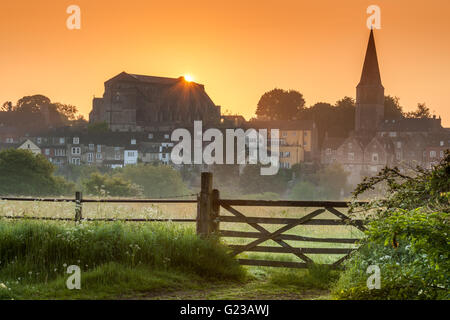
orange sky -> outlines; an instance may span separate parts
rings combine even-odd
[[[355,96],[355,87],[359,80],[369,32],[366,26],[366,8],[372,4],[380,5],[382,29],[375,32],[383,84],[387,94],[399,96],[405,111],[413,110],[418,102],[424,102],[442,118],[445,126],[450,127],[450,1],[446,0],[253,0],[183,0],[156,1],[152,0],[39,0],[2,0],[0,4],[0,103],[9,100],[15,101],[25,95],[44,94],[54,101],[76,105],[85,116],[90,111],[92,96],[102,96],[104,81],[122,71],[149,75],[175,77],[190,73],[197,82],[205,84],[206,90],[215,103],[232,112],[242,114],[248,118],[253,114],[260,96],[275,87],[298,90],[303,93],[308,106],[320,101],[333,103],[344,96]],[[82,30],[67,30],[66,25],[66,8],[73,3],[81,6]]]

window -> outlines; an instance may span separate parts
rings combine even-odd
[[[37,143],[37,144],[41,144],[42,143],[42,139],[43,138],[39,137],[36,139]]]
[[[286,158],[290,157],[290,152],[285,152],[284,156],[285,154],[285,157],[288,157]]]
[[[56,149],[55,152],[55,156],[65,156],[66,152],[66,150],[64,149]]]
[[[389,132],[389,136],[392,137],[396,137],[397,135],[397,133],[395,132]]]
[[[79,144],[79,137],[73,137],[73,144]]]
[[[65,138],[61,137],[63,138],[59,138],[59,142],[60,144],[64,144],[65,142]]]
[[[101,145],[97,145],[97,152],[100,153],[102,148],[101,149]]]
[[[72,148],[71,150],[73,155],[77,155],[81,154],[81,148],[79,147],[72,147]]]
[[[440,141],[440,146],[444,146],[444,141]]]
[[[135,152],[133,151],[128,151],[127,154],[128,157],[134,157],[135,156]]]
[[[169,139],[169,134],[165,134],[164,137],[165,139]],[[201,132],[200,133],[201,135]]]
[[[102,154],[100,153],[96,153],[96,158],[97,160],[101,160],[102,158]]]
[[[48,149],[45,149],[45,155],[48,155],[46,156],[50,155],[50,149],[46,148]],[[28,145],[28,148],[30,148],[30,145]]]
[[[14,142],[13,138],[6,138],[6,143],[13,143]]]
[[[72,164],[76,165],[80,165],[80,158],[72,158],[71,161]]]
[[[348,155],[348,160],[354,160],[354,153],[353,152],[349,152]]]
[[[402,145],[400,141],[396,141],[398,142],[395,144],[397,144],[397,148],[401,148]]]
[[[283,130],[282,135],[283,137],[287,137],[288,135],[288,133],[284,131]]]
[[[283,168],[289,169],[290,167],[290,163],[288,162],[280,162],[280,167]]]
[[[136,145],[136,139],[131,139],[131,143],[132,145]]]
[[[373,153],[372,156],[372,162],[378,162],[379,159],[378,154],[379,153]]]
[[[327,148],[326,150],[326,154],[329,155],[333,152],[332,151],[331,148]]]
[[[396,160],[400,161],[402,157],[401,156],[401,152],[397,152],[396,155]]]
[[[148,134],[148,139],[153,139],[153,134],[151,133]]]
[[[92,154],[91,152],[87,154],[87,162],[91,163],[92,161],[93,163],[93,152]]]
[[[436,151],[432,150],[434,151],[430,151],[430,156],[431,158],[435,158],[436,156]]]
[[[440,158],[444,158],[444,151],[441,150],[440,153]]]
[[[88,150],[92,150],[90,151],[94,150],[94,144],[89,144],[88,148],[90,149]]]
[[[115,160],[120,160],[121,159],[120,152],[115,152]]]

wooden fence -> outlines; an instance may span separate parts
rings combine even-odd
[[[335,254],[344,256],[330,265],[334,268],[344,261],[355,248],[300,248],[291,246],[287,241],[315,242],[349,244],[356,244],[360,238],[317,238],[290,234],[286,234],[286,232],[300,225],[339,226],[352,226],[362,231],[366,230],[362,221],[351,219],[336,208],[348,208],[348,204],[344,202],[318,201],[292,201],[244,200],[221,199],[219,190],[212,189],[213,181],[211,173],[205,172],[201,174],[201,190],[196,200],[176,199],[84,199],[81,192],[76,192],[75,198],[32,198],[0,197],[0,200],[15,201],[70,202],[75,203],[74,218],[50,217],[10,216],[2,216],[3,218],[16,219],[62,220],[78,222],[82,220],[89,221],[165,222],[196,222],[197,234],[203,237],[212,237],[210,236],[256,239],[244,245],[229,245],[233,256],[246,252],[286,253],[295,255],[303,261],[301,262],[245,259],[238,259],[242,265],[299,268],[304,268],[314,261],[305,254]],[[197,203],[197,219],[156,219],[134,218],[119,219],[115,218],[89,218],[83,217],[82,203],[171,203],[176,204]],[[273,207],[292,207],[317,208],[300,218],[270,217],[249,217],[237,210],[234,206]],[[229,223],[244,223],[251,226],[256,232],[225,230],[220,230],[220,222]],[[285,225],[272,232],[266,229],[262,224]],[[318,219],[317,217],[326,212],[330,213],[336,217],[335,219]],[[261,244],[271,239],[280,246],[261,246]],[[220,215],[221,207],[233,215]]]

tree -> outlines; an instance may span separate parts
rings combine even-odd
[[[322,199],[323,195],[323,189],[320,187],[318,187],[312,183],[308,181],[298,181],[294,186],[291,191],[289,195],[290,200],[300,200],[311,201],[318,200]]]
[[[68,120],[72,121],[77,119],[77,111],[78,113],[77,107],[74,106],[69,104],[54,103],[56,110]]]
[[[324,187],[324,195],[327,200],[339,200],[341,197],[341,193],[349,192],[349,186],[347,180],[349,174],[338,164],[332,164],[321,169],[316,173],[318,185]]]
[[[1,110],[7,112],[11,112],[13,108],[12,103],[11,101],[7,101],[5,102],[4,102],[1,108]]]
[[[91,133],[101,133],[108,132],[109,130],[109,126],[107,122],[98,122],[94,123],[91,123],[87,125],[88,132]]]
[[[38,94],[37,95],[25,96],[17,101],[16,105],[14,105],[10,102],[5,102],[0,109],[7,112],[2,115],[2,122],[6,125],[13,126],[27,133],[44,129],[51,127],[59,127],[72,124],[82,123],[85,120],[77,118],[77,108],[71,104],[53,103],[48,97]]]
[[[319,145],[322,145],[323,140],[327,132],[332,135],[336,135],[335,133],[329,131],[335,130],[332,128],[337,128],[344,125],[344,123],[337,123],[335,118],[336,114],[336,108],[328,103],[320,102],[302,111],[300,115],[300,119],[309,120],[313,120],[318,128],[318,137]],[[346,122],[354,122],[354,120],[347,119]]]
[[[83,180],[82,184],[85,192],[90,195],[105,196],[121,197],[140,196],[142,193],[141,189],[137,185],[133,184],[128,180],[122,178],[118,176],[110,176],[106,174],[92,173],[88,179]]]
[[[419,103],[415,111],[409,112],[406,115],[407,118],[413,118],[418,119],[431,118],[432,116],[430,109],[427,107],[425,103]]]
[[[163,165],[157,166],[151,165],[140,164],[132,166],[127,166],[117,171],[116,175],[133,183],[142,187],[144,196],[150,198],[172,197],[179,196],[189,193],[189,191],[183,181],[179,172],[169,166]]]
[[[268,192],[274,192],[279,194],[283,194],[287,188],[288,182],[292,177],[292,172],[288,169],[280,168],[277,174],[273,175],[261,175],[260,173],[261,165],[248,165],[244,167],[242,174],[239,181],[240,190],[242,194],[252,194]]]
[[[22,195],[31,196],[56,195],[65,194],[73,191],[74,185],[61,178],[53,177],[54,167],[43,155],[39,154],[35,155],[28,150],[8,149],[0,152],[0,194],[5,195]]]
[[[384,111],[384,118],[387,119],[399,119],[403,117],[403,112],[402,107],[399,102],[399,98],[388,95],[389,96],[385,96]]]
[[[277,88],[263,94],[259,101],[257,105],[256,115],[260,118],[267,118],[271,120],[291,120],[295,119],[300,111],[304,108],[305,102],[303,95],[299,92],[294,90],[290,90],[286,91],[282,89],[277,89]]]

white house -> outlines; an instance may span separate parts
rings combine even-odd
[[[124,165],[134,165],[138,163],[138,150],[124,150]]]
[[[41,149],[33,142],[30,140],[28,139],[20,145],[17,149],[29,150],[30,151],[34,154],[41,154]]]

